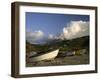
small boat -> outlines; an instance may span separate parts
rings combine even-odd
[[[53,59],[58,55],[59,49],[58,49],[51,51],[43,54],[43,53],[39,55],[31,57],[27,60],[30,62],[33,62],[45,60],[49,60]]]
[[[33,51],[29,53],[28,52],[27,57],[29,57],[37,55],[37,52]]]

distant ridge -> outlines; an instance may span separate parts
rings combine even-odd
[[[65,40],[56,40],[48,41],[48,43],[44,44],[40,45],[42,44],[32,44],[27,41],[26,42],[26,52],[29,52],[34,51],[38,52],[41,51],[39,52],[44,51],[48,51],[48,49],[52,48],[56,49],[54,48],[60,48],[60,51],[62,51],[66,50],[64,51],[69,50],[80,49],[84,48],[89,49],[89,36],[83,36],[85,37],[75,38],[77,39]]]

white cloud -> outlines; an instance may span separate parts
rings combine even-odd
[[[26,38],[28,41],[32,43],[37,40],[43,38],[44,34],[41,30],[37,30],[39,31],[30,32],[26,32]]]
[[[54,36],[51,34],[49,34],[48,39],[54,39]]]
[[[59,39],[63,40],[64,39],[72,39],[80,37],[87,36],[89,35],[89,21],[72,21],[68,24],[67,25],[67,26],[62,29],[62,33],[61,34],[57,36],[52,34],[49,34],[48,37],[45,37],[44,33],[42,32],[44,31],[39,30],[32,32],[33,31],[26,32],[26,38],[29,42],[33,43],[37,41],[38,40],[43,40],[41,41],[45,40],[44,41],[48,39],[48,40]]]
[[[85,36],[89,35],[89,22],[87,21],[71,21],[67,26],[63,28],[63,31],[59,37],[61,39],[73,39],[79,37]]]
[[[59,39],[59,36],[55,36],[51,34],[49,34],[48,39],[52,39],[51,40],[55,39]]]

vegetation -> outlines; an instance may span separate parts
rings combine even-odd
[[[54,42],[54,40],[48,43],[43,45],[35,44],[30,44],[30,43],[26,41],[26,53],[28,53],[32,51],[39,52],[45,52],[51,49],[51,50],[54,49],[59,48],[60,49],[60,53],[65,52],[63,51],[68,51],[79,50],[84,48],[88,50],[89,50],[89,36],[84,36],[86,37],[76,38],[78,39],[66,40],[55,40]]]
[[[59,48],[60,50],[57,57],[53,60],[47,61],[41,61],[32,63],[26,62],[26,66],[28,67],[35,66],[44,66],[48,65],[46,66],[55,65],[66,65],[64,64],[68,65],[72,65],[77,64],[75,65],[80,64],[88,64],[89,62],[89,36],[84,36],[86,37],[76,38],[78,39],[66,40],[54,40],[49,42],[45,44],[30,44],[30,43],[26,41],[26,58],[28,54],[33,51],[38,53],[42,52],[44,53],[48,51],[49,50],[55,49]],[[62,54],[66,52],[66,51],[69,52],[67,51],[71,52],[69,51],[75,51],[76,55],[74,56],[63,56],[63,59],[61,55]],[[82,55],[80,54],[82,49],[85,49],[86,50],[86,54]]]

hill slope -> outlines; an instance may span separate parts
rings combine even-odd
[[[62,51],[71,50],[80,49],[84,48],[89,49],[89,36],[84,36],[86,37],[82,37],[70,40],[55,40],[51,41],[46,44],[41,45],[37,44],[30,44],[30,43],[26,41],[26,53],[33,51],[39,52],[43,52],[41,51],[45,52],[49,50],[50,49],[52,49],[59,48],[61,52]]]

